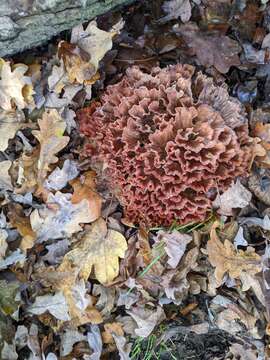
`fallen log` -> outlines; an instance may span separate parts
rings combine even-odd
[[[35,47],[44,43],[54,36],[65,30],[70,29],[74,26],[85,21],[92,19],[98,15],[103,14],[117,6],[133,2],[130,0],[40,0],[0,0],[0,57],[14,54]]]

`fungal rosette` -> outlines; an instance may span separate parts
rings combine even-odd
[[[104,163],[110,188],[118,198],[124,209],[125,217],[134,223],[140,223],[147,226],[170,225],[175,221],[179,223],[203,221],[212,207],[212,202],[218,193],[224,192],[232,183],[236,177],[247,175],[251,154],[251,139],[248,134],[247,118],[240,102],[229,95],[225,86],[216,86],[212,79],[200,73],[195,75],[193,66],[178,64],[164,68],[154,68],[150,74],[142,71],[136,67],[129,68],[121,81],[106,88],[98,103],[93,103],[90,107],[78,111],[80,130],[89,139],[85,151],[92,155],[92,159],[98,159]]]

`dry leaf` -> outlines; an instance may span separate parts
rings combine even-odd
[[[163,231],[159,231],[157,234],[156,241],[160,242],[164,242],[165,245],[164,248],[169,258],[168,263],[172,268],[176,268],[178,264],[185,252],[187,244],[191,242],[192,238],[193,237],[187,234],[183,234],[175,230],[174,229],[171,233]]]
[[[238,43],[227,36],[212,32],[213,33],[204,32],[200,31],[198,27],[195,23],[188,23],[175,28],[175,32],[180,34],[184,39],[187,45],[187,46],[191,48],[193,52],[197,57],[200,64],[207,67],[214,66],[219,72],[223,73],[227,73],[231,66],[236,66],[240,64],[238,53],[240,53],[241,49]]]
[[[138,327],[135,331],[136,335],[145,338],[147,338],[158,324],[166,318],[163,310],[162,307],[158,306],[157,305],[156,309],[151,310],[149,309],[137,307],[133,307],[131,311],[126,311],[136,322],[138,326]]]
[[[28,192],[34,192],[37,186],[38,171],[39,149],[37,148],[36,147],[30,155],[23,153],[20,159],[19,160],[19,175],[17,181],[17,183],[22,186],[18,189],[16,189],[16,193],[24,194]]]
[[[15,104],[18,109],[24,109],[27,105],[26,100],[23,94],[23,88],[27,85],[31,86],[31,77],[24,76],[28,69],[28,66],[23,64],[16,64],[11,70],[10,62],[6,62],[1,58],[0,65],[0,107],[3,109],[8,111],[13,109]]]
[[[175,269],[167,271],[162,277],[161,285],[163,286],[165,293],[168,299],[171,299],[174,303],[179,305],[187,294],[190,287],[190,282],[187,278],[188,273],[192,270],[195,270],[197,266],[197,259],[199,255],[199,251],[198,248],[194,247],[185,254],[182,259],[179,266]]]
[[[59,292],[54,295],[49,294],[41,296],[37,296],[34,303],[27,308],[28,312],[38,315],[42,314],[48,311],[55,317],[60,320],[65,321],[70,320],[70,317],[68,312],[68,308],[65,297],[64,296],[61,292]]]
[[[58,264],[62,261],[63,257],[67,252],[69,247],[69,242],[67,239],[63,239],[46,246],[46,248],[48,251],[46,255],[42,256],[42,258],[43,260],[48,262],[50,265],[54,265]]]
[[[63,357],[71,353],[73,349],[73,345],[77,342],[84,341],[88,338],[87,337],[75,329],[65,329],[63,333],[62,335],[61,333],[61,341],[60,356]]]
[[[72,204],[70,200],[71,198],[71,194],[64,194],[60,192],[56,192],[56,194],[50,194],[48,195],[46,207],[38,210],[36,209],[30,214],[30,220],[33,231],[35,231],[37,235],[37,242],[42,242],[51,239],[56,239],[71,236],[72,234],[81,230],[80,223],[90,223],[93,217],[87,201],[83,200],[77,204]]]
[[[25,217],[22,206],[18,204],[9,204],[9,211],[8,215],[12,226],[16,228],[19,233],[22,237],[22,240],[20,244],[20,247],[23,252],[27,252],[25,251],[33,247],[36,236],[35,232],[32,229],[29,217]]]
[[[97,70],[100,62],[103,58],[107,51],[111,50],[112,46],[112,38],[116,35],[116,31],[108,32],[98,29],[96,21],[91,21],[85,30],[83,30],[83,26],[79,25],[73,28],[71,38],[71,43],[76,44],[85,52],[90,55],[90,62],[97,72]]]
[[[161,18],[161,23],[166,22],[171,20],[174,19],[180,18],[182,22],[188,22],[191,16],[191,5],[189,0],[171,0],[164,2],[164,3],[162,7],[165,13],[167,13],[166,17]]]
[[[245,344],[233,343],[230,347],[230,353],[229,355],[233,355],[233,359],[246,360],[259,360],[257,349],[247,348],[247,344]],[[231,359],[231,356],[229,357],[225,359]]]
[[[207,251],[210,263],[215,269],[215,276],[219,287],[222,283],[223,278],[226,273],[233,279],[240,279],[243,271],[251,275],[254,275],[262,270],[261,259],[259,255],[254,252],[255,249],[249,248],[245,251],[241,250],[237,251],[234,246],[229,240],[225,240],[223,244],[220,240],[217,234],[217,228],[221,225],[216,221],[211,228],[210,239],[207,244]]]
[[[13,185],[12,187],[11,179],[9,174],[9,170],[12,164],[12,162],[8,160],[7,160],[0,162],[0,190],[13,190]]]
[[[8,238],[8,234],[6,230],[0,228],[0,260],[4,259],[6,251],[8,247],[8,243],[7,245],[6,239]]]
[[[108,230],[105,221],[101,218],[92,224],[82,239],[76,247],[65,255],[62,263],[59,268],[59,271],[65,271],[65,269],[75,268],[82,278],[86,280],[88,279],[92,270],[92,267],[94,267],[95,274],[98,281],[103,284],[109,283],[119,274],[119,266],[118,257],[123,258],[127,247],[126,240],[122,234],[113,230]]]
[[[53,171],[45,181],[44,183],[44,187],[51,191],[52,190],[60,190],[66,186],[69,181],[74,179],[79,173],[78,168],[77,170],[76,162],[68,159],[64,162],[62,169],[58,167],[53,170]]]
[[[117,349],[119,353],[120,360],[130,360],[130,356],[129,356],[132,346],[132,344],[131,343],[127,343],[127,339],[123,336],[120,336],[114,333],[112,335],[116,345]]]
[[[33,131],[33,135],[37,138],[40,143],[40,151],[38,165],[38,179],[37,179],[39,187],[38,191],[42,191],[42,187],[47,174],[50,169],[50,164],[55,164],[58,160],[56,154],[64,148],[68,144],[69,140],[69,136],[63,136],[66,126],[65,122],[62,119],[56,110],[49,110],[43,113],[43,117],[38,122],[40,128],[39,132],[38,130]]]
[[[96,188],[95,179],[96,173],[93,171],[89,171],[85,173],[81,177],[74,180],[70,182],[74,190],[71,200],[74,205],[80,202],[84,199],[88,201],[91,212],[93,216],[91,221],[93,221],[100,217],[101,213],[102,197],[96,192]]]
[[[260,141],[255,148],[256,153],[255,154],[255,160],[258,165],[263,167],[266,168],[270,168],[270,124],[264,124],[260,122],[257,122],[253,131],[253,135]],[[259,145],[263,148],[258,151],[258,147]]]
[[[100,331],[98,326],[96,325],[91,325],[90,330],[87,334],[87,337],[90,348],[94,351],[88,359],[91,360],[99,360],[101,356],[102,350],[102,341]]]
[[[9,255],[4,258],[6,259],[1,259],[0,257],[0,270],[6,269],[7,268],[11,265],[16,264],[21,264],[21,265],[25,262],[26,258],[25,254],[22,254],[20,250],[18,249],[17,249]]]
[[[23,121],[24,123],[25,117],[22,111],[16,110],[18,111],[0,111],[0,133],[5,135],[0,137],[0,151],[4,151],[7,149],[9,140],[14,138],[16,132],[24,126]]]
[[[122,324],[117,322],[112,322],[114,323],[106,323],[104,326],[104,332],[102,332],[102,337],[103,343],[107,344],[111,344],[114,342],[113,335],[114,334],[116,334],[118,336],[123,336],[124,334],[124,332],[122,328]]]
[[[243,208],[249,204],[251,200],[252,196],[251,192],[244,187],[238,179],[236,183],[231,185],[229,189],[225,191],[222,195],[218,195],[213,203],[213,207],[219,208],[218,212],[223,215],[231,216],[233,214],[232,210],[235,209],[239,208]]]
[[[84,51],[77,46],[73,44],[69,44],[69,43],[65,41],[61,41],[58,46],[58,57],[63,60],[64,65],[67,72],[70,83],[76,82],[80,84],[86,83],[90,84],[92,80],[93,79],[93,83],[97,80],[93,78],[96,73],[96,68],[89,60],[89,54]]]

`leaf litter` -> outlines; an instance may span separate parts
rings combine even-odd
[[[269,127],[270,120],[269,73],[269,24],[270,4],[266,1],[229,1],[171,0],[141,2],[105,15],[85,25],[79,24],[64,38],[42,50],[38,57],[18,55],[12,59],[0,60],[0,163],[0,208],[0,359],[95,359],[116,358],[123,359],[178,358],[181,353],[184,359],[195,358],[232,359],[262,359],[270,356],[269,339],[270,306],[269,195],[270,180],[269,167]],[[175,224],[170,229],[159,226],[153,229],[138,228],[124,220],[121,208],[108,189],[106,177],[100,163],[93,166],[80,154],[84,144],[76,122],[76,110],[98,99],[106,85],[117,81],[128,66],[135,64],[149,71],[155,64],[163,67],[177,62],[188,63],[211,75],[218,84],[226,83],[231,93],[244,103],[249,114],[251,136],[255,138],[250,180],[239,179],[224,193],[216,197],[215,208],[206,221],[198,224]]]

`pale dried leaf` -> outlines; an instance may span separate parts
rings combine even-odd
[[[103,58],[107,51],[111,50],[112,46],[112,39],[116,32],[108,32],[101,30],[97,27],[97,23],[95,21],[91,21],[85,30],[82,29],[84,28],[80,25],[76,27],[72,30],[71,43],[76,43],[77,45],[91,56],[90,62],[94,66],[97,71],[99,63]]]
[[[49,264],[54,265],[58,264],[62,261],[63,257],[67,252],[69,247],[69,241],[66,239],[62,239],[64,240],[60,240],[50,245],[47,245],[46,248],[48,251],[48,253],[41,258],[45,261],[48,261]]]
[[[180,18],[182,22],[188,22],[191,16],[191,7],[190,0],[172,0],[164,2],[164,3],[162,7],[164,11],[167,15],[161,19],[161,22],[166,22],[171,20],[174,19]]]
[[[100,331],[98,326],[96,325],[91,325],[90,331],[87,333],[87,337],[90,348],[93,350],[93,355],[92,353],[89,357],[89,360],[99,360],[101,356],[102,350],[102,341]]]
[[[53,170],[53,171],[45,181],[44,183],[44,187],[51,191],[52,190],[60,190],[66,186],[69,181],[74,179],[79,173],[78,168],[77,170],[76,162],[68,159],[64,162],[62,169],[58,167]]]
[[[191,242],[192,238],[193,237],[187,234],[183,234],[175,230],[174,229],[171,233],[160,230],[157,234],[156,241],[160,242],[164,242],[165,244],[164,248],[169,258],[168,263],[172,268],[176,268],[178,264],[185,252],[187,244]]]
[[[0,260],[4,259],[6,251],[8,247],[6,240],[8,236],[8,234],[6,230],[4,229],[0,229]]]
[[[240,246],[248,246],[248,243],[244,237],[244,232],[242,227],[240,225],[237,233],[234,239],[234,244],[237,249]]]
[[[63,333],[62,335],[61,333],[61,344],[60,353],[61,357],[66,356],[71,353],[73,349],[73,345],[78,342],[87,340],[87,337],[75,329],[65,329]]]
[[[129,354],[131,350],[132,344],[127,344],[127,341],[125,337],[123,336],[118,335],[114,333],[112,335],[119,353],[120,359],[121,360],[130,360]]]
[[[48,294],[50,295],[37,296],[34,303],[28,307],[27,311],[33,314],[39,315],[44,313],[47,311],[56,318],[60,320],[65,321],[70,320],[70,317],[68,312],[68,308],[65,297],[62,292],[58,292],[54,295]]]
[[[232,215],[232,210],[238,208],[243,208],[249,204],[251,200],[252,196],[251,192],[244,187],[238,179],[235,184],[231,185],[229,189],[224,192],[220,197],[219,194],[213,203],[213,207],[219,208],[219,213],[223,215],[228,215],[228,216]]]
[[[151,310],[149,309],[137,307],[133,307],[132,310],[126,312],[136,321],[138,327],[135,331],[136,335],[141,337],[146,338],[151,334],[155,327],[157,325],[163,320],[165,319],[165,314],[162,308],[163,307],[157,306],[156,309]]]
[[[24,126],[23,122],[24,124],[25,117],[22,111],[16,110],[18,111],[0,111],[0,130],[1,134],[5,134],[6,135],[0,137],[0,151],[4,151],[7,149],[9,140],[14,138],[16,132]]]
[[[9,266],[18,263],[23,264],[26,259],[25,254],[22,254],[20,250],[18,249],[17,249],[5,258],[0,260],[0,270],[6,269]]]
[[[0,162],[0,190],[12,190],[13,188],[11,181],[10,175],[9,174],[9,170],[12,164],[12,162],[8,160],[7,160]]]
[[[65,194],[58,192],[55,194],[49,194],[46,207],[39,210],[35,209],[31,214],[30,219],[32,228],[37,235],[37,242],[42,242],[51,239],[57,239],[71,236],[72,234],[81,230],[80,223],[90,223],[93,217],[89,208],[89,204],[87,200],[83,200],[77,204],[72,204],[71,201],[72,194]]]
[[[233,343],[230,347],[230,353],[235,357],[232,359],[247,360],[259,360],[257,351],[250,348],[247,348],[246,344]]]
[[[13,72],[9,62],[6,62],[1,59],[0,74],[0,107],[3,109],[8,111],[13,109],[13,104],[15,104],[18,109],[24,109],[27,105],[27,104],[23,95],[23,88],[27,85],[31,86],[31,78],[23,75],[28,71],[28,66],[23,64],[18,64],[13,67]]]
[[[118,257],[123,258],[127,247],[126,241],[123,235],[113,230],[107,229],[106,222],[101,218],[92,224],[78,245],[72,250],[66,254],[59,268],[59,271],[64,271],[71,266],[77,270],[81,277],[87,280],[89,277],[93,266],[97,280],[104,284],[111,282],[118,274],[119,270],[119,262]]]
[[[245,224],[248,226],[256,226],[260,227],[265,230],[270,230],[270,220],[268,216],[269,215],[265,215],[263,219],[255,217],[239,218],[238,220],[240,224]]]

